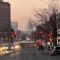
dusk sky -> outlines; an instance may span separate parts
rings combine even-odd
[[[26,29],[27,27],[27,23],[29,19],[29,17],[32,17],[33,16],[32,12],[33,14],[33,10],[34,8],[38,9],[39,7],[42,8],[46,7],[45,3],[48,4],[50,0],[49,1],[47,0],[40,0],[42,1],[38,0],[3,0],[9,2],[11,5],[11,20],[14,21],[18,22],[18,28],[22,30],[28,30]]]

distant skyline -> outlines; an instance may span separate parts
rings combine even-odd
[[[36,0],[2,0],[8,2],[11,4],[11,20],[15,22],[15,20],[18,24],[18,29],[25,31],[27,30],[27,23],[29,19],[29,17],[33,17],[33,13],[32,15],[33,11],[34,8],[38,9],[39,7],[42,8],[46,7],[45,3],[48,4],[49,0],[40,0],[42,1]],[[34,18],[33,19],[34,21]]]

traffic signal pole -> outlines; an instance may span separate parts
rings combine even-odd
[[[53,45],[56,46],[57,46],[57,27],[56,16],[56,12],[54,11],[52,19],[53,19]]]
[[[53,9],[53,13],[50,17],[50,22],[52,27],[53,27],[52,31],[53,37],[53,46],[57,46],[57,23],[56,19],[57,21],[56,17],[57,15],[54,7]]]

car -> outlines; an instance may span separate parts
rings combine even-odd
[[[50,55],[55,55],[60,54],[60,46],[54,46],[50,51]]]
[[[34,44],[31,44],[28,46],[33,47],[34,47]]]
[[[1,44],[0,47],[0,56],[3,55],[5,55],[7,52],[7,47],[6,46]]]

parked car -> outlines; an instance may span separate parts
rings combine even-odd
[[[50,51],[50,55],[55,55],[60,54],[60,46],[54,46]]]

